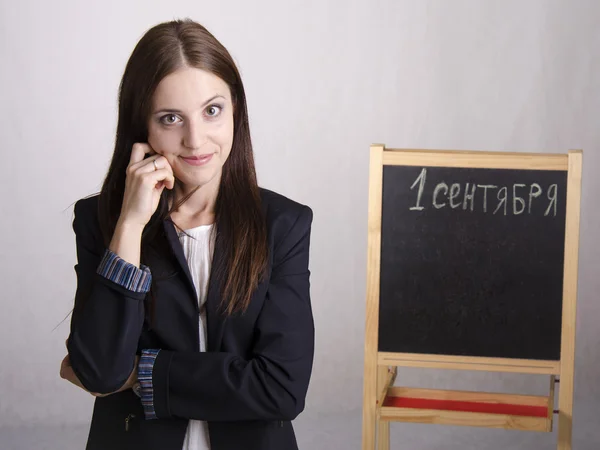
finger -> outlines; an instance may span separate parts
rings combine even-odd
[[[167,177],[163,180],[161,180],[160,185],[157,185],[157,188],[162,187],[172,190],[174,187],[175,182],[175,178],[172,172],[171,171],[168,177]]]
[[[172,190],[174,187],[175,183],[175,179],[174,175],[171,170],[171,176],[165,180],[165,187],[168,189]]]
[[[155,153],[153,149],[148,144],[142,143],[136,143],[132,146],[132,150],[130,158],[130,165],[135,164],[144,160],[146,154],[154,155]]]
[[[145,180],[150,184],[156,188],[159,181],[164,181],[165,187],[167,182],[172,185],[174,182],[174,177],[171,171],[166,168],[156,170],[148,173],[144,175]]]
[[[159,165],[159,168],[162,167],[168,170],[169,174],[163,181],[163,185],[168,189],[172,190],[174,187],[175,183],[175,179],[172,167],[166,158],[164,158],[164,160],[157,161],[157,165]]]
[[[156,166],[159,168],[153,172],[160,172],[165,169],[168,171],[168,176],[165,177],[161,176],[157,178],[158,181],[155,186],[157,189],[161,189],[163,186],[169,189],[173,189],[175,181],[175,179],[172,168],[167,159],[163,157],[156,160]]]
[[[149,154],[150,156],[158,154],[157,153],[152,147],[149,143],[148,143],[145,144],[148,146],[149,150]]]
[[[164,156],[156,154],[156,155],[147,158],[142,161],[130,166],[129,169],[130,172],[141,173],[148,173],[159,169],[166,168],[172,171],[172,169],[166,158]]]

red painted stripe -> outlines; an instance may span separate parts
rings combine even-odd
[[[387,406],[403,408],[430,409],[439,410],[472,412],[500,414],[546,418],[548,415],[548,409],[544,406],[535,406],[512,404],[501,404],[466,401],[458,401],[416,398],[400,397],[387,397],[384,402],[383,406]]]

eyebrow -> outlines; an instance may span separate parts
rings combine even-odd
[[[182,112],[183,111],[177,109],[171,108],[162,108],[152,113],[153,115],[161,113],[174,113],[181,114]],[[224,95],[217,94],[204,102],[201,106],[203,108],[213,101],[218,98],[222,98],[225,99]]]

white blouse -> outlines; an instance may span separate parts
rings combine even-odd
[[[200,311],[199,325],[200,333],[199,339],[201,352],[206,351],[206,315],[204,304],[206,300],[214,247],[213,225],[202,225],[185,231],[187,235],[180,232],[179,237],[197,293]],[[190,419],[187,430],[182,450],[210,450],[208,426],[206,422]]]

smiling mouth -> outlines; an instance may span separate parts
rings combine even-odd
[[[182,159],[187,163],[194,166],[199,166],[203,165],[207,163],[212,159],[213,155],[212,152],[211,154],[189,157],[185,157],[181,156]]]

